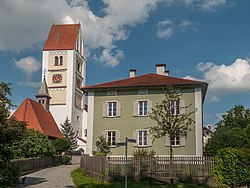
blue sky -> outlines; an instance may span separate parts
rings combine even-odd
[[[0,81],[12,83],[13,91],[12,100],[17,106],[27,97],[35,99],[42,76],[41,68],[42,49],[51,26],[54,23],[68,23],[81,22],[87,55],[87,85],[125,78],[129,76],[129,68],[137,69],[137,75],[148,73],[155,71],[155,64],[166,64],[171,76],[176,77],[202,80],[208,82],[209,86],[204,105],[204,124],[214,124],[219,120],[220,116],[235,105],[240,104],[250,108],[250,47],[249,43],[250,21],[249,0],[88,0],[45,0],[41,1],[29,0],[1,0],[0,5],[0,60],[1,64],[0,75]]]

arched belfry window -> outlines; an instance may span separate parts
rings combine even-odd
[[[55,61],[54,65],[56,66],[60,65],[58,64],[59,62],[59,60],[57,56],[55,56]]]
[[[45,102],[44,98],[43,100],[42,98],[42,104],[46,103]]]
[[[60,56],[60,64],[58,65],[63,65],[63,56]]]

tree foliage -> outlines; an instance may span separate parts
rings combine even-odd
[[[77,140],[77,134],[74,130],[74,129],[69,120],[68,118],[68,116],[63,124],[61,124],[62,129],[61,127],[61,131],[64,136],[70,143],[70,150],[73,150],[77,148],[78,147]]]
[[[105,156],[105,157],[109,155],[110,153],[111,155],[111,151],[109,146],[107,142],[106,141],[105,137],[103,135],[99,137],[98,136],[99,140],[96,141],[96,146],[97,150],[94,153],[94,155],[99,156]]]
[[[213,174],[215,177],[219,186],[228,186],[234,188],[239,187],[245,185],[250,182],[249,181],[250,175],[247,168],[247,162],[245,154],[241,151],[237,149],[228,148],[224,148],[217,153],[215,160],[216,161],[215,165],[213,169]]]
[[[149,128],[150,135],[151,133],[153,137],[153,140],[163,137],[168,136],[170,141],[171,140],[172,140],[177,137],[186,137],[188,132],[191,131],[190,125],[194,123],[194,120],[190,117],[194,112],[194,111],[186,113],[174,114],[172,108],[171,104],[174,100],[179,102],[181,98],[182,93],[181,95],[177,90],[175,90],[171,87],[170,87],[166,89],[165,98],[160,102],[162,103],[156,103],[156,104],[155,108],[152,108],[152,112],[150,113],[149,117],[155,121],[156,121],[157,125],[154,125]],[[173,151],[172,147],[172,143],[170,142],[170,157],[172,160]],[[191,104],[187,106],[180,106],[178,111],[182,111],[182,109],[185,109],[191,106]]]
[[[65,152],[69,150],[70,148],[70,143],[66,138],[62,138],[60,139],[56,139],[52,144],[55,149],[57,153]]]

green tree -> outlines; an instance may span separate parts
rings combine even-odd
[[[180,104],[180,99],[182,94],[181,94],[176,90],[175,90],[171,87],[170,87],[166,89],[165,98],[160,102],[162,103],[156,103],[156,104],[155,108],[152,108],[152,111],[149,116],[152,119],[157,122],[157,125],[154,125],[149,128],[150,135],[151,133],[153,137],[153,140],[163,137],[168,136],[170,141],[170,164],[172,164],[173,148],[171,140],[173,140],[178,137],[180,138],[182,137],[186,137],[188,132],[191,131],[190,125],[194,123],[194,120],[190,117],[194,112],[194,111],[186,113],[182,113],[181,112],[182,110],[187,108],[191,106],[191,104],[187,106],[183,106],[175,105],[175,106],[172,104]],[[176,108],[177,109],[174,113],[174,108]],[[175,113],[177,111],[181,113],[179,113]]]
[[[107,142],[106,141],[105,137],[103,135],[99,137],[98,138],[100,139],[96,141],[96,145],[97,151],[94,152],[94,155],[99,156],[105,156],[105,157],[109,155],[110,153],[111,155],[111,151],[109,146]]]
[[[57,153],[60,153],[65,152],[70,149],[70,143],[66,138],[62,138],[60,139],[56,139],[52,144],[54,147]]]
[[[17,181],[19,175],[18,170],[17,168],[10,164],[10,161],[14,156],[13,150],[11,150],[13,144],[16,142],[20,141],[22,139],[26,129],[26,124],[23,122],[19,122],[14,119],[9,117],[10,114],[9,109],[13,106],[11,101],[9,98],[12,89],[9,84],[5,83],[1,82],[3,83],[0,83],[0,184],[2,187],[6,187],[6,186],[10,187],[14,185]]]
[[[63,124],[61,124],[62,129],[61,127],[61,131],[64,136],[70,143],[70,149],[73,150],[77,148],[78,147],[77,140],[77,134],[74,130],[74,129],[71,124],[68,118],[68,116]]]

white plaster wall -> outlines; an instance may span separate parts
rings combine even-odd
[[[87,131],[87,151],[86,153],[92,156],[93,146],[93,130],[94,114],[94,92],[89,92],[88,95],[88,114]]]
[[[196,144],[196,154],[197,156],[201,156],[202,154],[203,143],[202,126],[203,128],[202,121],[202,113],[203,115],[202,108],[202,92],[201,88],[195,88],[195,110],[196,108],[195,117],[195,126]]]

